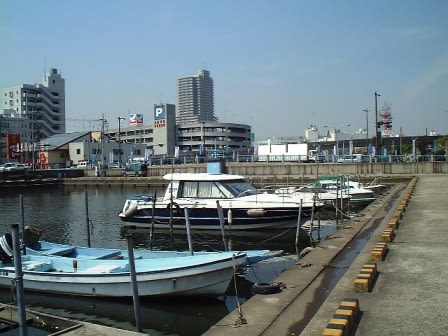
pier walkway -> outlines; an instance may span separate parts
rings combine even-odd
[[[448,202],[446,196],[448,188],[448,175],[420,175],[409,183],[398,183],[386,194],[367,208],[359,218],[351,221],[347,228],[339,230],[333,237],[305,256],[291,269],[281,274],[276,281],[285,285],[280,293],[267,295],[256,295],[242,305],[240,310],[234,311],[208,330],[204,335],[304,335],[308,336],[325,335],[433,335],[446,335],[448,328],[448,269],[447,265],[448,249]]]

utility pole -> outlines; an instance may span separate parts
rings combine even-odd
[[[119,154],[118,152],[119,158],[118,167],[121,168],[122,160],[121,142],[121,120],[125,120],[126,119],[122,117],[118,117],[118,140]]]
[[[368,116],[369,108],[368,110],[367,108],[362,111],[366,112],[366,146],[368,149],[369,137],[368,135],[369,131],[368,133],[369,127],[368,120]]]

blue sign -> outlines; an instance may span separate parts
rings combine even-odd
[[[166,119],[165,114],[165,109],[164,105],[154,105],[154,120],[162,120]]]

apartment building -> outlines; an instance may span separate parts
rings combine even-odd
[[[216,119],[214,112],[214,89],[213,80],[210,76],[210,72],[206,70],[200,70],[197,75],[177,79],[177,111],[176,122],[177,124],[190,122],[207,121],[215,121]]]
[[[45,138],[55,134],[65,133],[66,129],[65,110],[65,79],[63,79],[57,69],[51,68],[44,78],[42,84],[23,84],[3,89],[2,100],[2,109],[0,109],[0,114],[7,115],[13,114],[17,116],[31,120],[32,128],[30,129],[29,140],[32,142],[38,142],[40,138]]]

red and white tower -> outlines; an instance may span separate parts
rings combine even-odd
[[[381,119],[380,122],[380,127],[382,136],[387,137],[393,136],[392,135],[392,120],[391,107],[389,103],[385,101],[383,104],[381,108],[381,112],[379,115]]]

